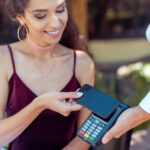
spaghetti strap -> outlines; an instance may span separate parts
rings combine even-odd
[[[76,50],[75,49],[73,50],[74,54],[74,58],[73,71],[73,75],[75,75],[76,63]]]
[[[13,67],[13,70],[15,74],[16,72],[16,71],[14,59],[12,50],[9,44],[7,45],[10,53],[12,63]]]

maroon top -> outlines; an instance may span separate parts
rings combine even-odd
[[[33,121],[27,129],[10,144],[9,149],[10,150],[59,150],[61,149],[71,141],[75,135],[76,127],[77,120],[79,115],[79,111],[73,112],[67,117],[65,117],[61,115],[56,112],[49,110],[45,110]],[[9,117],[15,114],[26,106],[30,103],[31,103],[33,99],[37,97],[37,95],[27,87],[16,73],[15,64],[11,47],[8,45],[12,61],[13,69],[13,74],[9,82],[9,95],[6,110],[8,117]],[[74,60],[73,75],[71,79],[68,83],[61,91],[65,92],[76,91],[80,86],[77,80],[75,75],[76,57],[76,53],[74,50]]]

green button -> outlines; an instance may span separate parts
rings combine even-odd
[[[90,136],[89,139],[93,141],[94,139],[94,138]]]

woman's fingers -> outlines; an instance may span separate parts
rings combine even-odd
[[[73,103],[73,99],[71,97],[68,102],[71,103]]]
[[[65,112],[77,111],[82,109],[82,106],[71,100],[70,101],[66,102],[68,101],[63,101],[63,105]]]
[[[79,92],[60,92],[62,93],[58,94],[58,99],[62,100],[70,98],[72,99],[76,99],[81,97],[82,95],[83,97],[83,93]]]
[[[77,102],[72,102],[71,109],[71,111],[77,111],[82,109],[82,106],[76,103]]]
[[[79,88],[75,91],[78,92],[79,92],[80,88]]]
[[[57,112],[65,116],[68,116],[69,115],[71,111],[76,111],[81,110],[82,106],[74,102],[73,99],[81,98],[80,97],[84,94],[80,92],[51,92],[49,93],[48,93],[43,96],[41,96],[41,100],[45,107],[52,110]],[[69,101],[66,100],[69,99]],[[42,100],[45,99],[44,101]]]
[[[69,114],[73,111],[77,111],[82,109],[82,106],[74,102],[70,101],[70,102],[65,100],[61,101],[63,100],[57,100],[57,112],[58,112],[64,116],[69,116]]]

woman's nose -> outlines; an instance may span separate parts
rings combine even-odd
[[[61,27],[61,24],[57,15],[55,14],[53,14],[50,19],[49,22],[49,26],[52,28],[57,29]]]

